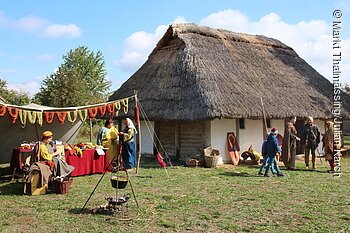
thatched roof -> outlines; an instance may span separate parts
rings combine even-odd
[[[260,97],[263,97],[264,107],[268,115],[274,118],[282,118],[296,115],[300,117],[311,116],[318,118],[331,118],[333,87],[332,83],[322,76],[302,59],[298,56],[294,50],[277,40],[261,36],[230,32],[226,30],[214,29],[193,24],[173,24],[166,32],[140,69],[133,75],[111,96],[110,100],[119,99],[133,94],[137,89],[140,102],[151,120],[195,120],[221,118],[262,118],[262,111]],[[350,96],[343,96],[344,114],[349,115],[350,109]]]

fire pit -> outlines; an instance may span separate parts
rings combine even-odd
[[[128,202],[129,198],[130,197],[125,196],[122,196],[118,197],[109,197],[105,199],[108,201],[108,202],[110,206],[113,206],[122,205]]]

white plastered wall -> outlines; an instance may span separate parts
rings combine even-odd
[[[228,154],[227,143],[227,134],[228,132],[232,132],[236,133],[236,120],[234,119],[216,119],[212,121],[211,122],[211,144],[212,148],[217,149],[220,151],[221,159],[219,160],[219,164],[225,163],[229,163],[232,161],[231,160]]]
[[[245,129],[240,129],[239,132],[239,139],[238,139],[240,147],[241,153],[247,150],[252,144],[253,149],[259,152],[261,151],[261,149],[263,141],[263,122],[261,119],[257,120],[245,119]]]
[[[144,153],[149,153],[153,154],[153,149],[154,131],[154,122],[147,122],[147,125],[145,121],[141,121],[140,123],[141,131],[141,152]]]

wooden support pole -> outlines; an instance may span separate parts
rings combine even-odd
[[[261,101],[262,110],[263,116],[263,122],[264,126],[263,131],[263,140],[265,140],[267,136],[268,132],[266,118],[264,106],[262,97],[260,97]]]
[[[139,115],[138,113],[136,117],[139,119],[135,119],[136,127],[136,129],[138,133],[136,135],[136,141],[137,157],[137,161],[136,174],[138,174],[140,168],[141,150],[141,137],[140,122]],[[138,92],[134,91],[135,97],[135,110],[137,109],[138,111],[138,100],[137,93]]]
[[[90,127],[90,143],[92,143],[92,139],[93,135],[92,130],[92,120],[90,117],[89,121]]]

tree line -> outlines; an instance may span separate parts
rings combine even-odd
[[[31,99],[28,93],[21,91],[10,90],[7,85],[6,81],[0,78],[0,94],[3,100],[10,104],[19,105],[24,105],[31,102],[47,106],[58,107],[69,107],[86,105],[103,102],[108,98],[109,90],[111,82],[107,80],[107,73],[105,69],[105,63],[103,55],[100,51],[96,52],[91,51],[85,46],[81,46],[73,50],[70,50],[67,54],[63,56],[63,62],[55,72],[45,77],[41,84],[39,92],[34,95]]]

